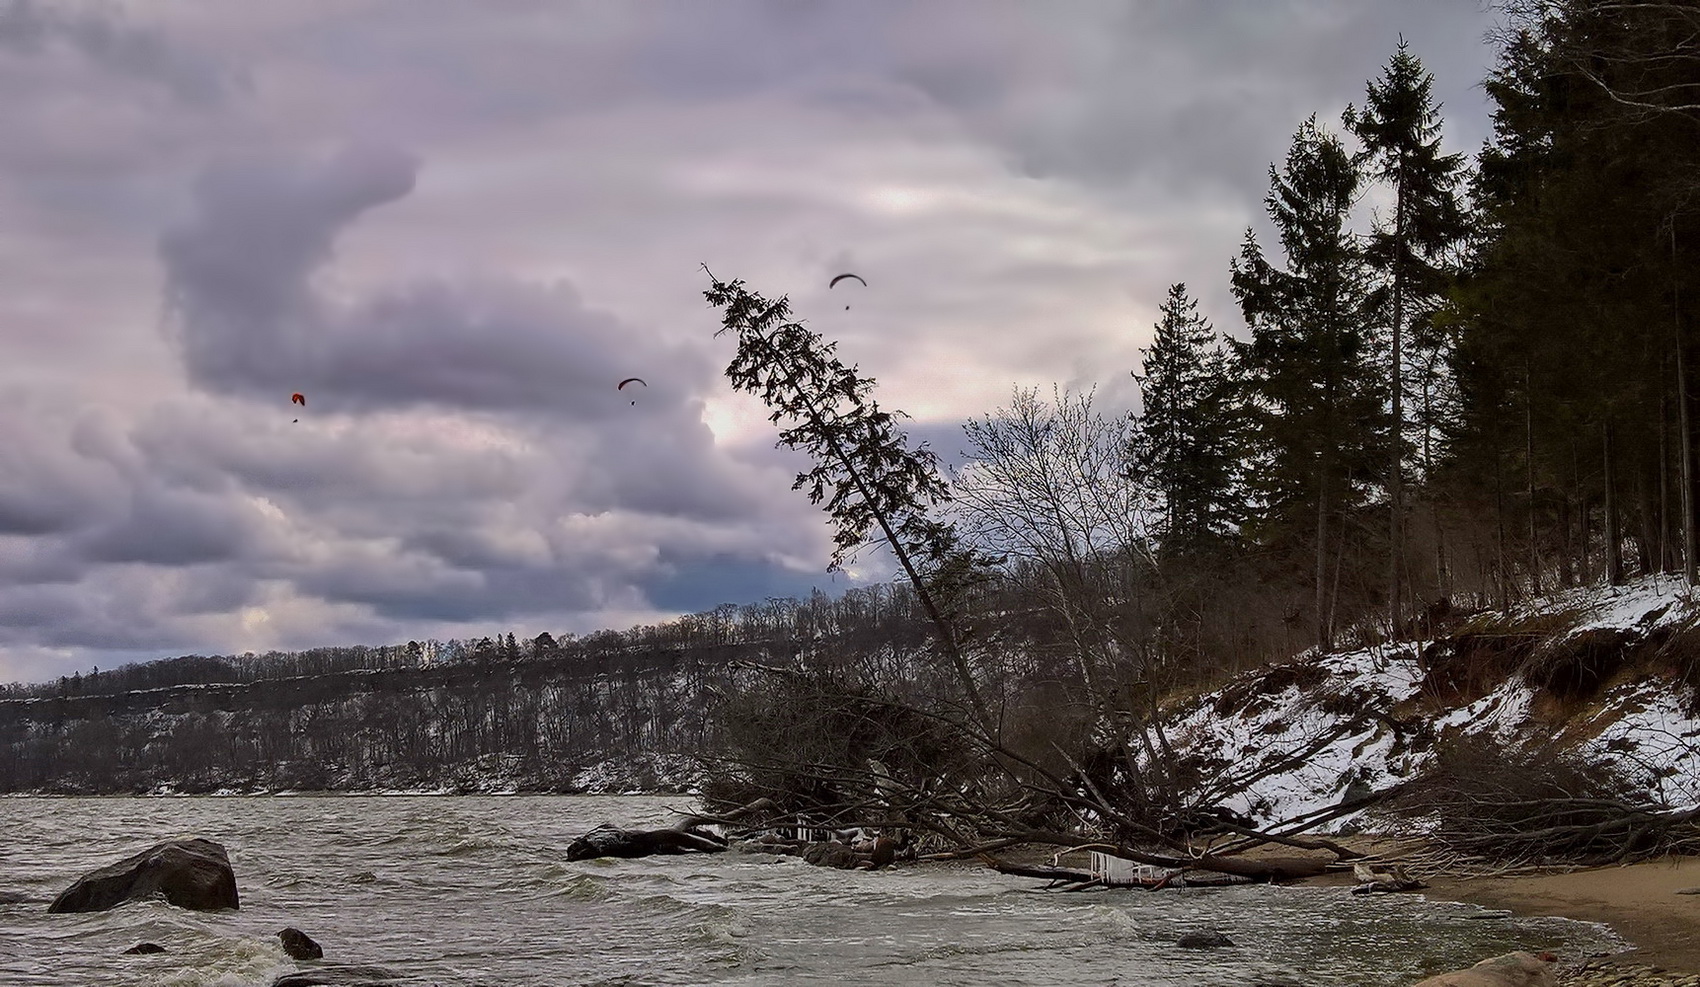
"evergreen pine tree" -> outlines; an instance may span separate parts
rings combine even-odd
[[[1364,145],[1358,163],[1370,165],[1372,176],[1390,185],[1394,198],[1391,216],[1380,217],[1370,238],[1365,260],[1382,278],[1373,300],[1384,318],[1390,343],[1388,388],[1391,402],[1391,453],[1387,484],[1390,505],[1388,618],[1395,634],[1403,622],[1404,472],[1406,418],[1403,403],[1406,386],[1404,341],[1412,321],[1426,322],[1451,276],[1446,261],[1465,231],[1457,191],[1461,156],[1440,153],[1440,122],[1432,94],[1432,79],[1402,39],[1379,80],[1368,85],[1363,111],[1348,106],[1344,123]],[[1432,349],[1441,343],[1431,331],[1420,335],[1425,348]],[[1418,360],[1417,367],[1434,367],[1435,360]],[[1430,393],[1429,381],[1423,380],[1423,394]]]
[[[1151,347],[1143,351],[1143,375],[1134,375],[1142,391],[1143,409],[1137,420],[1128,459],[1135,474],[1164,499],[1160,534],[1165,551],[1190,553],[1227,534],[1236,519],[1233,498],[1238,458],[1230,362],[1209,322],[1199,314],[1196,301],[1188,296],[1184,284],[1176,283],[1169,289]]]
[[[1232,263],[1232,287],[1251,329],[1251,340],[1233,344],[1243,371],[1254,454],[1253,485],[1265,514],[1258,536],[1266,541],[1307,540],[1314,565],[1314,607],[1318,644],[1327,648],[1332,642],[1334,572],[1331,567],[1344,551],[1340,520],[1363,501],[1368,484],[1382,475],[1383,389],[1371,361],[1374,342],[1368,320],[1368,284],[1361,251],[1346,223],[1361,181],[1357,167],[1338,139],[1318,126],[1314,116],[1299,127],[1281,172],[1270,166],[1271,190],[1265,201],[1288,261],[1285,271],[1269,264],[1250,229],[1239,257]]]

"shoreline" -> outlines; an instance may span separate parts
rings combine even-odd
[[[1489,877],[1434,877],[1420,894],[1429,899],[1461,902],[1506,911],[1520,917],[1556,917],[1604,924],[1630,944],[1627,949],[1605,956],[1560,955],[1558,984],[1639,987],[1700,984],[1700,894],[1677,893],[1685,889],[1700,889],[1700,857],[1676,856],[1623,866],[1607,866],[1560,873]],[[1354,883],[1350,874],[1334,873],[1298,883],[1316,886],[1347,885]]]
[[[1671,974],[1700,976],[1700,894],[1678,894],[1679,889],[1700,888],[1700,857],[1671,857],[1623,866],[1611,866],[1554,874],[1472,878],[1435,878],[1424,894],[1431,898],[1460,901],[1491,908],[1506,909],[1519,916],[1553,916],[1606,924],[1634,947],[1606,958],[1610,965],[1653,966]],[[1561,958],[1569,964],[1585,958],[1568,956]]]
[[[1700,986],[1700,856],[1670,856],[1630,865],[1597,867],[1567,872],[1493,877],[1433,877],[1419,894],[1431,900],[1452,901],[1508,911],[1519,917],[1557,917],[1606,925],[1630,946],[1607,956],[1560,955],[1559,984],[1580,987],[1667,987],[1679,984]],[[0,793],[0,798],[187,798],[356,796],[449,797],[479,795],[566,797],[669,797],[682,793],[630,792],[597,792],[575,793],[514,791],[473,793],[438,790],[316,791],[169,793],[86,795],[52,795],[36,792]],[[1297,886],[1350,886],[1356,882],[1350,873],[1337,872],[1292,882]],[[1370,839],[1360,848],[1381,849]],[[1012,847],[1011,857],[1024,856]]]

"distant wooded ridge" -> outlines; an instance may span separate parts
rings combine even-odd
[[[711,610],[622,631],[605,629],[581,637],[545,632],[523,640],[511,632],[473,639],[419,640],[384,646],[353,645],[235,655],[187,655],[126,664],[114,669],[93,669],[45,682],[0,684],[0,702],[37,698],[117,694],[182,686],[219,685],[355,673],[460,666],[486,667],[515,663],[538,663],[560,672],[589,674],[618,669],[631,662],[647,663],[660,651],[759,643],[802,642],[830,639],[854,643],[918,641],[925,633],[924,617],[917,613],[908,587],[883,584],[853,588],[837,598],[818,591],[809,599],[771,598],[759,604],[724,604]]]
[[[523,643],[512,633],[465,642],[412,642],[397,646],[324,648],[292,653],[176,657],[30,686],[12,685],[0,701],[0,790],[68,793],[419,789],[568,791],[677,788],[689,779],[675,767],[713,744],[712,693],[731,684],[741,664],[788,666],[823,646],[839,660],[860,655],[887,664],[925,645],[925,629],[904,589],[882,585],[855,589],[842,596],[721,607],[661,624],[564,639],[545,633]]]

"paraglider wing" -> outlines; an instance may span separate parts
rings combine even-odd
[[[867,283],[863,278],[853,273],[844,273],[833,277],[829,283],[829,289],[836,286],[836,284],[845,279],[852,278],[860,282],[866,287]]]
[[[621,381],[617,387],[617,390],[622,390],[628,384],[635,382],[642,384],[647,388],[647,383],[639,378],[633,377]]]
[[[299,392],[294,392],[291,397],[291,402],[305,407],[306,401],[304,395]]]

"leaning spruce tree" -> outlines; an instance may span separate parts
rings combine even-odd
[[[812,503],[824,502],[835,526],[833,568],[868,544],[875,531],[901,566],[937,634],[939,646],[952,665],[973,716],[983,727],[991,721],[953,624],[942,609],[935,588],[963,560],[954,528],[929,516],[928,510],[949,500],[949,488],[939,475],[936,456],[925,448],[909,449],[906,436],[894,425],[902,413],[883,411],[871,396],[874,380],[843,364],[835,355],[836,345],[792,319],[787,298],[771,301],[745,287],[741,280],[721,281],[704,266],[713,283],[704,295],[711,305],[724,311],[721,333],[735,332],[739,348],[725,372],[736,390],[759,396],[771,410],[769,420],[782,426],[777,445],[804,451],[814,460],[814,468],[797,475],[792,489],[807,489]]]

